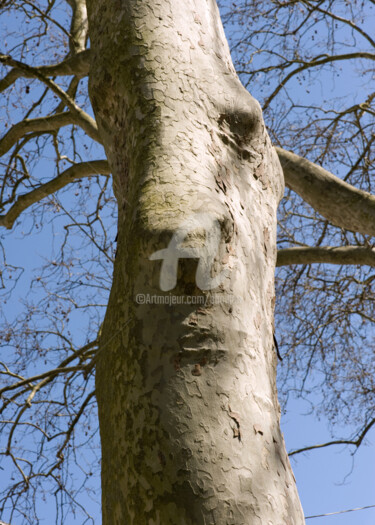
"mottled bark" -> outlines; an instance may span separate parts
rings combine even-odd
[[[304,519],[279,424],[280,413],[276,389],[276,356],[273,346],[274,273],[276,258],[276,208],[284,190],[281,166],[265,130],[260,107],[239,82],[232,65],[215,0],[158,1],[124,0],[98,2],[90,0],[88,5],[92,58],[90,74],[90,96],[114,179],[114,187],[119,206],[118,251],[115,264],[113,285],[101,337],[96,380],[102,448],[103,525],[228,525],[302,524]],[[220,244],[211,274],[222,279],[213,290],[200,291],[195,280],[196,259],[180,259],[177,287],[164,293],[160,288],[161,261],[149,259],[155,251],[166,249],[177,229],[190,222],[196,229],[186,236],[185,252],[205,247],[209,239],[207,223],[220,226]],[[186,298],[187,304],[138,304],[146,296]],[[188,304],[202,296],[206,304]]]

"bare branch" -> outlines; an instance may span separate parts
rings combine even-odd
[[[95,395],[95,390],[89,394],[83,402],[80,408],[75,417],[69,426],[64,441],[57,452],[56,456],[60,461],[54,466],[55,467],[48,472],[50,472],[59,466],[59,464],[63,461],[64,457],[63,452],[70,440],[72,434],[76,426],[86,407],[90,401]]]
[[[277,267],[281,266],[303,264],[324,263],[341,265],[345,264],[356,265],[366,265],[375,267],[375,248],[354,246],[336,247],[324,246],[326,247],[295,247],[277,250]]]
[[[38,79],[49,87],[66,105],[76,116],[80,121],[80,125],[92,139],[100,143],[101,142],[97,126],[95,120],[78,106],[74,100],[59,86],[55,82],[48,78],[37,69],[13,59],[9,56],[0,55],[0,61],[7,65],[10,65],[21,69],[26,72],[31,76]]]
[[[297,193],[318,212],[336,226],[366,235],[375,235],[375,196],[356,188],[342,180],[318,165],[281,148],[276,147],[277,152],[284,172],[285,182],[288,187]]]
[[[80,120],[71,112],[62,112],[50,116],[31,119],[26,119],[15,124],[1,140],[0,138],[0,156],[4,155],[8,151],[9,151],[14,144],[27,133],[46,133],[56,131],[62,127],[72,124],[80,124]]]
[[[45,197],[52,194],[75,180],[80,178],[87,177],[98,174],[106,175],[110,174],[110,169],[107,160],[95,160],[97,161],[85,162],[74,165],[66,170],[59,176],[44,184],[27,194],[19,196],[15,203],[6,214],[0,216],[0,226],[4,226],[8,229],[12,228],[15,221],[22,212],[33,204],[40,201]]]
[[[79,52],[71,57],[66,59],[58,64],[56,64],[34,68],[36,70],[42,75],[47,77],[54,76],[76,76],[80,78],[88,74],[90,62],[90,49]],[[2,92],[15,82],[19,78],[24,77],[29,78],[33,78],[36,76],[25,69],[14,67],[4,78],[0,80],[0,92]],[[6,55],[0,55],[0,61],[5,63],[3,59]]]
[[[34,387],[33,382],[38,380],[45,379],[45,378],[49,379],[58,375],[82,370],[81,364],[76,366],[68,367],[60,367],[55,369],[49,370],[45,372],[18,382],[0,389],[0,397],[6,392],[13,390],[18,389],[23,386],[27,385],[30,389]],[[26,403],[29,407],[32,399],[28,398]]]
[[[318,11],[322,13],[328,17],[341,22],[345,24],[350,26],[353,30],[357,32],[369,42],[372,47],[375,47],[375,41],[362,29],[351,20],[336,14],[332,11],[325,10],[321,6],[312,4],[309,0],[302,0],[302,4],[303,3],[309,7],[310,7],[311,11]]]
[[[300,73],[308,69],[338,61],[353,60],[361,58],[366,59],[375,60],[375,54],[366,52],[356,52],[351,54],[335,55],[331,56],[327,55],[316,57],[311,61],[302,63],[302,65],[292,71],[279,83],[277,87],[269,97],[268,97],[263,106],[263,111],[267,108],[275,97],[291,78]]]
[[[375,423],[375,418],[368,423],[362,431],[357,437],[356,439],[347,439],[335,440],[321,444],[304,447],[300,449],[295,449],[288,453],[289,456],[295,455],[304,452],[315,449],[323,448],[334,445],[355,445],[357,449],[361,444],[366,435]]]

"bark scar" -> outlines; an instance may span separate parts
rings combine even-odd
[[[235,422],[236,426],[237,427],[232,428],[233,432],[233,437],[238,439],[241,443],[241,438],[240,421],[240,417],[239,413],[232,411],[232,410],[229,404],[228,407],[229,411],[228,414],[233,421]]]

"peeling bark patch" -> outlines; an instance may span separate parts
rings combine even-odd
[[[195,364],[194,368],[193,368],[191,373],[193,373],[191,374],[195,376],[199,376],[203,373],[202,372],[200,364]]]
[[[175,357],[173,361],[173,363],[175,371],[179,371],[181,367],[180,366],[180,359],[179,357]]]
[[[270,245],[270,233],[268,228],[264,228],[263,230],[264,242],[264,249],[265,255],[267,255],[268,249]]]
[[[191,372],[192,372],[193,375],[198,376],[202,375],[203,370],[202,369],[209,361],[206,357],[202,357],[204,358],[200,359],[199,363],[195,364],[194,367]],[[213,362],[215,362],[214,360]]]
[[[263,435],[264,433],[260,426],[258,425],[253,425],[254,430],[255,434],[258,434]]]
[[[229,411],[228,413],[231,419],[235,422],[236,426],[232,427],[233,433],[233,438],[237,438],[241,442],[240,420],[240,416],[239,413],[235,412],[232,411],[230,406],[228,406]]]
[[[262,318],[261,314],[259,313],[261,312],[257,312],[257,314],[255,316],[254,320],[254,324],[257,329],[259,329],[261,324]]]
[[[158,453],[158,457],[161,465],[162,465],[164,468],[166,464],[166,460],[164,455],[160,450]]]
[[[269,187],[269,181],[268,181],[266,168],[263,162],[255,169],[254,173],[254,177],[255,179],[260,181],[262,185],[262,190],[267,190]]]

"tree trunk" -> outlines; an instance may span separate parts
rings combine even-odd
[[[215,0],[126,0],[88,1],[92,60],[89,85],[91,99],[112,172],[119,208],[118,245],[113,284],[98,353],[96,382],[102,449],[103,525],[304,524],[304,520],[279,424],[280,413],[276,390],[276,356],[273,346],[274,272],[276,257],[276,209],[283,192],[282,171],[265,129],[259,105],[242,86],[234,71]]]

